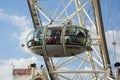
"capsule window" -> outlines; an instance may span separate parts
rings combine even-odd
[[[42,34],[43,28],[41,26],[41,28],[36,30],[36,29],[32,31],[28,34],[27,38],[26,42],[27,40],[27,47],[29,47],[38,46],[43,44],[43,38]]]
[[[61,42],[61,28],[57,28],[59,27],[55,28],[49,28],[47,29],[46,38],[46,44],[60,44]]]
[[[65,37],[65,44],[72,45],[79,45],[84,46],[87,44],[85,43],[91,44],[86,41],[89,41],[88,37],[89,35],[88,36],[88,31],[80,27],[76,26],[72,26],[74,25],[70,26],[66,28]]]

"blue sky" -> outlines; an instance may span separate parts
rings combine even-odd
[[[11,80],[12,70],[12,62],[15,66],[16,67],[22,67],[24,68],[28,66],[29,63],[30,65],[30,61],[33,62],[31,61],[38,63],[36,62],[40,61],[40,56],[35,56],[37,55],[30,53],[32,52],[25,51],[27,50],[21,47],[21,43],[25,43],[25,37],[24,35],[28,34],[28,33],[33,27],[31,20],[31,18],[28,7],[27,2],[26,0],[6,0],[8,1],[1,0],[0,3],[0,24],[1,28],[0,33],[1,40],[0,41],[0,70],[1,68],[0,76],[0,80]],[[31,59],[30,57],[31,55]],[[42,61],[41,63],[43,63]],[[7,76],[9,77],[6,77]]]
[[[6,72],[2,71],[0,73],[0,80],[1,80],[1,78],[5,80],[10,80],[9,78],[5,78],[5,75],[10,76],[11,70],[12,69],[11,65],[12,61],[14,63],[16,67],[27,67],[27,64],[28,66],[30,60],[30,56],[31,56],[32,62],[37,62],[35,63],[41,62],[41,64],[43,63],[42,59],[43,58],[39,56],[32,53],[28,51],[24,48],[21,47],[21,44],[24,43],[25,43],[25,36],[32,28],[33,30],[33,25],[32,23],[30,14],[29,9],[27,4],[27,0],[1,0],[0,3],[0,39],[0,69],[7,69],[8,71],[9,72],[5,71]],[[112,55],[113,50],[110,49],[114,49],[113,48],[112,44],[112,37],[110,37],[114,35],[112,33],[113,31],[115,36],[116,34],[117,36],[117,50],[116,52],[119,57],[120,57],[118,49],[119,51],[120,47],[120,42],[118,39],[120,39],[120,4],[120,0],[101,0],[102,4],[102,8],[103,18],[105,29],[107,37],[107,38],[111,39],[106,41],[111,44],[107,46],[109,46],[109,53]],[[47,0],[43,1],[43,0],[42,1],[41,3],[45,5],[49,5],[44,3],[48,2],[47,1],[53,5],[56,3],[55,0],[51,1]],[[108,15],[110,15],[109,17],[108,24],[107,22]],[[108,7],[106,9],[106,3]],[[112,28],[114,28],[114,30],[112,31]],[[24,64],[24,66],[20,65],[23,64]],[[111,8],[110,10],[110,6],[112,6]],[[112,4],[109,3],[113,2],[112,3]],[[119,58],[118,60],[120,60]],[[10,66],[11,68],[9,68]],[[3,74],[4,72],[4,76]]]
[[[17,39],[15,39],[15,37],[13,36],[16,33],[18,36],[20,31],[21,32],[18,25],[21,25],[18,20],[18,25],[15,22],[11,20],[14,17],[15,17],[15,16],[19,18],[22,18],[23,17],[23,18],[26,22],[27,20],[30,21],[30,14],[29,14],[29,10],[27,4],[25,0],[20,0],[20,1],[13,0],[13,1],[8,0],[7,2],[2,0],[0,3],[1,12],[3,13],[4,16],[0,19],[0,24],[1,24],[1,32],[0,32],[0,36],[2,40],[1,40],[1,43],[0,43],[2,46],[0,46],[0,49],[2,54],[2,56],[0,56],[1,60],[3,58],[3,59],[8,59],[12,57],[17,58],[21,56],[22,57],[25,54],[25,57],[27,57],[27,55],[22,50],[19,49],[20,48],[20,45],[18,44],[19,41]],[[23,28],[27,25],[28,25],[29,27],[32,27],[32,25],[30,25],[31,23],[30,24],[28,23]],[[12,18],[10,19],[10,18]],[[13,37],[14,37],[14,38]],[[17,49],[18,48],[18,49]],[[15,57],[14,57],[15,56]]]

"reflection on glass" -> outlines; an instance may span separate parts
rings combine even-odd
[[[63,35],[64,37],[63,41],[64,40],[66,45],[75,45],[86,46],[90,46],[91,42],[90,36],[88,32],[89,31],[78,26],[70,25],[72,26],[67,26],[66,28],[65,35]],[[46,39],[45,41],[46,45],[59,44],[61,44],[61,33],[63,28],[61,27],[49,27],[46,32],[45,35],[46,33],[45,37]],[[43,43],[43,27],[40,27],[40,28],[36,30],[36,29],[30,32],[27,38],[27,46],[29,47],[42,45]]]
[[[61,29],[57,27],[58,28],[48,28],[46,36],[46,44],[60,44],[61,38]]]
[[[76,26],[71,25],[73,26],[71,26],[67,27],[65,35],[65,44],[74,45],[88,46],[90,45],[91,41],[89,36],[88,31],[80,27]]]
[[[41,28],[36,30],[36,29],[32,31],[28,34],[27,41],[27,47],[38,46],[43,44],[43,38],[42,34],[43,28],[41,26]]]

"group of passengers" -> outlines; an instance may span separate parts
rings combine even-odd
[[[65,38],[65,44],[82,44],[82,45],[86,43],[86,37],[85,36],[81,31],[77,32],[74,33],[67,30],[66,29]],[[61,42],[61,30],[51,30],[50,34],[51,33],[52,34],[48,35],[46,33],[46,44],[60,44]],[[34,38],[29,41],[28,44],[30,46],[34,45],[35,46],[42,45],[43,43],[43,37],[39,35],[41,35],[40,31],[39,30],[37,33],[36,31],[36,36],[34,36]]]
[[[46,38],[46,43],[49,44],[59,44],[60,43],[61,31],[59,30],[52,30],[51,33],[51,35]]]

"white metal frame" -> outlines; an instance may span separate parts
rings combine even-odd
[[[52,57],[52,58],[47,57],[47,53],[45,57],[46,57],[50,60],[46,62],[50,65],[51,65],[50,70],[53,75],[56,74],[55,76],[58,77],[54,80],[60,80],[58,79],[67,80],[97,80],[105,78],[103,79],[107,80],[108,79],[110,75],[107,73],[110,73],[110,71],[107,66],[109,66],[105,63],[104,65],[105,60],[104,58],[106,57],[101,57],[105,54],[102,55],[100,50],[102,49],[101,44],[101,35],[97,34],[97,32],[100,32],[97,27],[95,23],[94,24],[95,20],[93,20],[89,14],[86,9],[86,5],[87,6],[92,4],[92,0],[83,0],[86,1],[83,5],[82,0],[69,0],[67,4],[65,4],[64,1],[66,0],[61,0],[61,3],[64,3],[64,6],[63,10],[60,12],[58,16],[54,19],[53,20],[53,23],[61,22],[58,24],[61,24],[65,22],[73,21],[74,22],[73,18],[76,16],[78,16],[79,24],[75,24],[78,25],[79,25],[90,31],[92,39],[92,44],[91,44],[93,51],[85,52],[79,55],[73,56],[72,57],[56,58]],[[40,8],[39,4],[33,6],[39,11],[40,15],[41,14],[48,20],[48,24],[50,25],[49,23],[52,23],[52,21],[49,16],[46,15]],[[68,9],[70,5],[74,3],[75,5],[76,9],[77,10],[69,15],[68,16],[68,12],[67,7]],[[88,21],[89,21],[92,26],[88,26],[86,22],[84,21],[84,17],[85,15]],[[59,5],[53,14],[53,18],[55,17],[56,14],[57,16],[57,12],[59,9]],[[75,62],[78,62],[78,64],[74,66],[76,69],[71,70],[73,65],[77,63]],[[66,13],[66,17],[62,19],[60,18],[62,17],[64,12]],[[92,28],[93,30],[89,29]],[[76,66],[78,65],[79,63],[79,66]],[[88,76],[87,78],[85,77]],[[94,12],[93,13],[94,15]],[[44,33],[45,35],[45,32]],[[45,44],[44,45],[45,47]],[[68,69],[69,68],[71,69]]]

